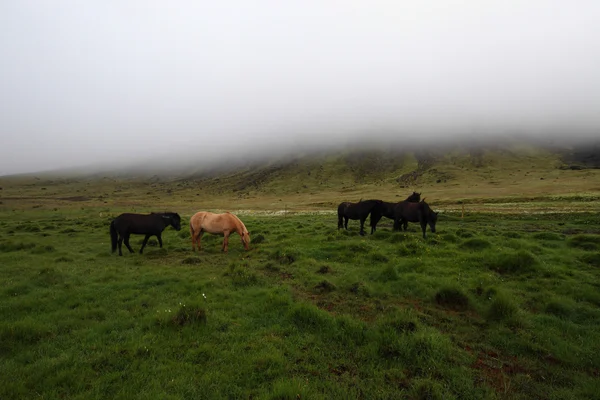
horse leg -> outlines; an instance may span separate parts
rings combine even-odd
[[[404,220],[403,223],[403,227],[404,231],[407,231],[408,224],[408,220]]]
[[[340,214],[338,214],[338,231],[341,228],[343,228],[343,216]]]
[[[426,231],[427,225],[426,221],[421,221],[420,223],[422,230],[423,234],[423,238],[426,239]]]
[[[122,250],[123,236],[119,235],[118,242],[118,248],[119,256],[122,256]]]
[[[196,237],[196,240],[199,252],[201,249],[201,239],[203,235],[204,231],[202,230],[200,230],[200,231]]]
[[[229,232],[226,231],[224,234],[224,239],[222,249],[223,252],[227,252],[228,250],[228,242]]]
[[[134,253],[134,251],[131,247],[129,243],[130,234],[126,234],[124,237],[124,242],[126,246],[130,252],[130,253]]]
[[[363,236],[367,234],[364,231],[364,223],[366,219],[367,218],[361,218],[360,221],[360,232],[359,232],[361,236]]]
[[[156,235],[159,245],[160,248],[164,247],[163,246],[161,235],[160,233]]]
[[[192,251],[195,251],[196,249],[196,244],[195,233],[193,228],[191,224],[190,225],[190,233],[192,245]]]
[[[348,217],[344,217],[344,224],[345,230],[348,230],[348,222],[349,218]]]
[[[147,243],[151,235],[150,234],[146,234],[143,241],[141,248],[139,252],[141,255],[143,252],[143,250]]]

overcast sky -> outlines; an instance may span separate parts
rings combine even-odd
[[[414,135],[486,134],[519,131],[543,135],[560,129],[570,135],[600,135],[600,1],[477,0],[469,1],[351,1],[316,0],[284,1],[155,1],[5,0],[0,2],[0,174],[45,170],[100,162],[115,162],[160,153],[163,160],[197,149],[198,161],[219,156],[221,148],[265,149],[308,142],[347,140],[365,132],[407,137]]]

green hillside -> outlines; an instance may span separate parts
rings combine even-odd
[[[150,173],[143,165],[131,170],[108,171],[75,175],[47,174],[2,178],[4,205],[30,203],[43,207],[45,201],[73,201],[121,206],[177,204],[195,209],[198,203],[204,207],[218,209],[250,209],[331,210],[341,201],[357,201],[361,198],[380,198],[388,201],[401,200],[413,191],[421,192],[431,203],[446,209],[458,209],[464,204],[472,204],[471,209],[495,209],[501,206],[502,210],[536,208],[597,208],[600,195],[600,163],[595,158],[597,146],[587,146],[587,153],[580,148],[542,146],[524,142],[509,142],[502,144],[472,146],[404,147],[392,144],[386,148],[349,148],[344,150],[268,157],[235,165],[180,166]]]

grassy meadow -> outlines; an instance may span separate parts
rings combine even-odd
[[[238,235],[231,237],[229,254],[220,253],[221,237],[204,235],[202,253],[192,253],[187,226],[191,211],[181,212],[184,222],[180,233],[169,228],[163,233],[164,249],[152,240],[143,255],[125,253],[123,258],[111,253],[108,226],[111,218],[128,209],[96,204],[32,208],[15,202],[3,205],[0,222],[0,399],[62,398],[79,399],[127,398],[196,399],[321,399],[344,398],[385,399],[592,399],[600,394],[600,217],[597,213],[513,214],[469,213],[466,217],[447,212],[440,216],[437,233],[423,240],[415,224],[405,233],[391,232],[391,221],[383,220],[374,236],[358,237],[358,222],[350,221],[348,232],[338,230],[335,214],[240,215],[253,236],[250,252],[243,251]],[[141,235],[130,240],[136,251],[141,243]]]

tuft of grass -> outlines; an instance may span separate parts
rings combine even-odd
[[[249,269],[248,264],[237,265],[233,263],[229,265],[229,272],[226,273],[231,279],[233,285],[237,287],[243,287],[256,285],[260,283],[259,277],[256,273]]]
[[[465,241],[460,245],[460,248],[464,249],[477,251],[489,248],[491,247],[491,243],[488,241],[483,239],[477,238],[473,238]]]
[[[469,306],[469,298],[461,289],[454,287],[443,287],[436,293],[435,298],[436,303],[443,306],[451,309],[460,310],[466,310]]]
[[[545,307],[545,313],[553,315],[562,318],[568,319],[574,312],[574,304],[572,301],[565,299],[555,299],[548,302]]]
[[[490,268],[501,274],[516,274],[530,272],[534,271],[537,266],[537,260],[531,253],[523,250],[514,253],[500,253],[493,258],[489,264]]]
[[[367,285],[365,283],[361,282],[355,282],[350,286],[349,291],[354,294],[366,297],[371,297],[371,291]]]
[[[497,293],[494,297],[488,309],[487,316],[488,321],[502,321],[511,320],[515,318],[519,312],[519,308],[512,298],[503,293]]]
[[[390,265],[387,265],[381,272],[379,276],[379,279],[384,282],[391,281],[395,281],[399,279],[399,276],[397,270],[394,266]]]
[[[326,280],[324,280],[315,286],[316,291],[322,293],[327,293],[336,290],[336,286],[332,283]]]
[[[328,266],[321,266],[317,271],[317,273],[324,274],[330,273],[331,272],[331,268]]]
[[[265,236],[261,234],[260,234],[253,238],[252,239],[252,243],[255,244],[259,244],[265,242]]]
[[[457,237],[462,238],[471,238],[475,236],[474,233],[468,230],[464,229],[458,229],[455,234],[456,234]]]
[[[580,258],[582,261],[594,267],[599,267],[600,269],[600,253],[589,253],[591,254],[586,254]]]
[[[532,237],[535,239],[539,240],[556,241],[560,241],[564,240],[564,236],[553,232],[541,232],[534,234]]]
[[[333,320],[329,314],[312,305],[304,303],[299,303],[290,310],[289,315],[293,323],[300,329],[321,330],[330,329],[333,325]]]
[[[0,245],[0,251],[5,252],[11,252],[24,250],[28,250],[32,249],[36,247],[35,243],[13,242],[1,242]]]
[[[172,324],[180,326],[196,324],[206,324],[207,318],[207,313],[205,309],[196,305],[191,304],[189,305],[181,304],[179,308],[175,314],[172,319]]]
[[[596,251],[600,250],[600,235],[593,235],[579,234],[581,235],[576,235],[571,238],[567,241],[567,245],[571,247],[578,248],[583,250],[592,251]]]
[[[201,264],[202,262],[201,258],[197,257],[185,257],[181,262],[181,264],[188,265],[194,265]]]
[[[370,255],[370,257],[371,261],[375,263],[385,263],[389,261],[389,259],[387,256],[380,253],[374,253]]]
[[[32,254],[42,254],[51,253],[55,251],[55,248],[51,245],[45,245],[41,246],[37,246],[31,249],[30,252]]]

